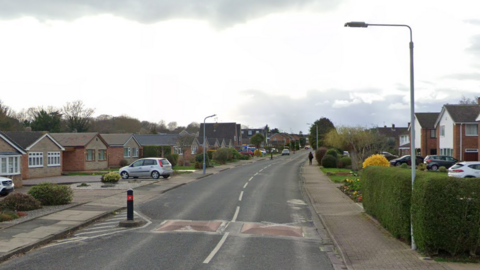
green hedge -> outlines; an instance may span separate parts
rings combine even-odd
[[[412,214],[414,229],[414,237],[418,248],[430,254],[436,254],[440,252],[446,252],[454,256],[461,253],[463,254],[470,252],[472,255],[480,244],[480,178],[466,179],[450,178],[446,175],[430,173],[428,177],[418,177],[415,181],[413,197]]]
[[[163,147],[163,151],[164,157],[169,154],[171,153],[171,147],[169,146],[144,146],[143,149],[143,157],[162,157],[162,149]]]
[[[363,201],[363,205],[366,212],[377,219],[394,237],[399,238],[409,243],[410,241],[410,218],[411,178],[411,172],[408,170],[392,167],[372,166],[368,166],[361,174]]]

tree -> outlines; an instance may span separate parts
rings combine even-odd
[[[330,130],[330,132],[326,134],[325,139],[326,145],[349,151],[352,162],[352,170],[356,171],[360,168],[362,161],[371,155],[380,151],[387,145],[387,141],[385,137],[381,135],[374,129],[366,129],[362,127],[347,127],[343,126],[338,128]]]
[[[166,124],[164,120],[160,120],[157,126],[157,132],[160,133],[168,133],[169,131]]]
[[[187,124],[186,130],[187,132],[195,134],[193,133],[195,133],[199,131],[200,130],[200,126],[199,123],[195,122],[193,122],[188,125]]]
[[[58,111],[48,112],[42,108],[39,111],[35,112],[34,118],[31,123],[30,125],[33,131],[46,131],[54,133],[56,132],[60,132],[61,128],[61,115]]]
[[[184,135],[180,135],[177,140],[177,145],[181,150],[183,154],[183,165],[186,166],[185,154],[187,150],[191,147],[193,142],[195,138],[195,135],[191,134],[186,134]]]
[[[271,134],[275,134],[280,133],[278,128],[275,128],[270,130]]]
[[[327,133],[328,133],[333,129],[335,129],[335,126],[333,124],[328,118],[322,117],[322,118],[314,122],[314,123],[310,128],[309,141],[311,146],[315,149],[317,146],[317,125],[318,127],[318,147],[324,146],[325,145],[324,138]]]
[[[85,132],[89,129],[91,121],[91,117],[94,113],[94,109],[89,108],[85,108],[85,106],[82,101],[78,100],[73,102],[68,102],[62,109],[63,116],[66,122],[66,126],[68,131],[73,132]]]
[[[260,133],[255,133],[250,139],[250,143],[254,145],[257,149],[261,147],[261,144],[265,141],[265,137]]]
[[[169,131],[174,131],[177,127],[178,126],[176,121],[172,121],[174,122],[169,122],[167,126]]]
[[[19,120],[15,118],[15,112],[7,106],[3,104],[3,103],[0,99],[0,130],[7,131],[12,131],[21,130],[22,126]]]
[[[479,101],[480,96],[474,96],[474,98],[473,99],[467,98],[466,97],[462,95],[462,99],[459,102],[459,104],[471,104],[473,105],[478,104],[478,99]]]

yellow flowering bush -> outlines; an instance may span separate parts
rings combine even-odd
[[[390,165],[389,161],[382,155],[378,154],[376,154],[367,158],[363,163],[363,168],[365,168],[369,166],[380,166],[389,167]]]

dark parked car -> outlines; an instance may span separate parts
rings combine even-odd
[[[456,163],[458,162],[458,160],[450,156],[440,155],[430,155],[425,157],[424,162],[429,170],[437,171],[441,166],[443,166],[448,169]]]
[[[381,152],[380,154],[384,156],[388,161],[398,158],[398,156],[396,155],[394,155],[388,152]]]
[[[411,160],[410,155],[405,155],[403,156],[389,161],[392,166],[399,166],[402,164],[406,164],[410,166],[411,164]],[[423,163],[424,159],[422,156],[416,156],[416,165]]]

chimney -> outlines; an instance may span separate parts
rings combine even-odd
[[[392,124],[392,131],[395,131],[395,124]]]

